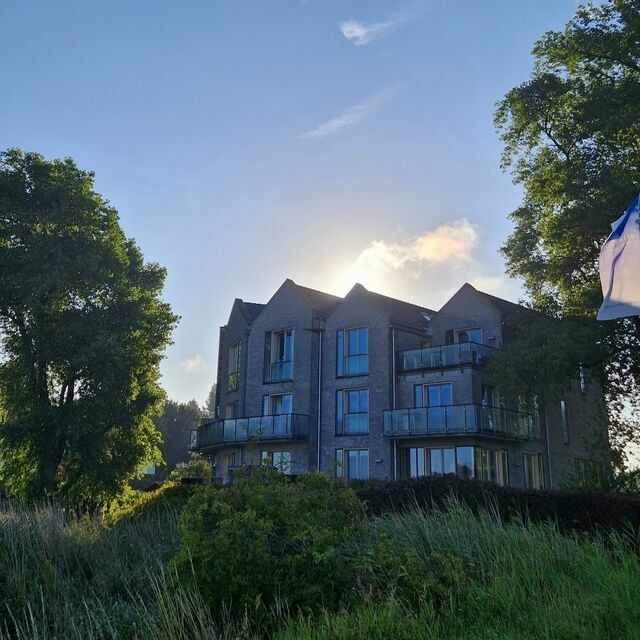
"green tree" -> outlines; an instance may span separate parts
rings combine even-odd
[[[204,410],[205,414],[209,417],[215,417],[216,401],[216,396],[217,384],[214,382],[211,387],[204,406]]]
[[[530,80],[508,92],[497,108],[495,121],[504,143],[502,165],[524,189],[524,201],[510,216],[516,227],[503,248],[509,275],[522,278],[534,307],[555,316],[584,318],[593,339],[603,349],[598,368],[610,404],[614,443],[620,450],[638,431],[627,418],[630,404],[637,404],[640,375],[640,320],[636,318],[596,324],[595,316],[602,299],[599,280],[598,257],[601,245],[609,233],[611,224],[637,195],[640,182],[640,0],[610,0],[599,5],[581,6],[563,31],[546,33],[534,46],[535,65]],[[625,410],[621,411],[620,398],[626,398]]]
[[[0,484],[5,484],[11,492],[27,496],[64,495],[70,499],[99,501],[119,491],[137,472],[142,461],[160,461],[160,436],[151,419],[164,398],[158,383],[159,364],[177,318],[160,298],[166,272],[156,264],[146,263],[134,241],[126,238],[119,225],[117,211],[93,189],[93,173],[79,169],[71,159],[46,161],[42,156],[13,149],[0,154],[0,335],[3,360],[0,369],[0,392],[5,410],[0,427]]]
[[[187,403],[181,403],[169,400],[164,405],[162,414],[154,418],[154,423],[162,435],[163,441],[160,449],[168,472],[173,471],[178,463],[183,463],[189,461],[189,441],[191,429],[197,426],[202,415],[202,411],[195,399]]]

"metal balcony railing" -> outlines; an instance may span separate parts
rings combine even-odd
[[[203,419],[200,426],[191,431],[190,450],[197,451],[203,448],[255,441],[294,440],[307,440],[309,436],[309,416],[300,414],[284,414],[278,415],[228,419]]]
[[[431,369],[469,364],[474,365],[481,365],[491,354],[494,348],[478,343],[468,342],[451,345],[428,347],[400,352],[400,371],[411,371],[425,369]]]
[[[384,412],[383,430],[385,435],[394,437],[459,435],[470,434],[489,435],[519,439],[540,439],[539,421],[536,415],[510,410],[500,407],[492,407],[475,404],[462,404],[433,407],[427,407],[391,410]]]

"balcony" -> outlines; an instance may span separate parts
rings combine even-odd
[[[291,380],[293,377],[293,361],[278,361],[270,364],[269,371],[269,382],[273,382]]]
[[[482,344],[471,342],[409,350],[400,352],[400,371],[402,372],[458,366],[471,365],[480,365],[492,354],[493,348]]]
[[[413,437],[475,434],[479,435],[528,440],[541,438],[537,416],[530,414],[509,410],[499,407],[490,407],[477,404],[463,404],[434,407],[425,407],[393,410],[384,412],[384,435],[394,437]]]
[[[216,447],[253,442],[292,440],[307,440],[309,436],[309,416],[300,414],[283,414],[277,415],[230,419],[204,419],[199,427],[191,431],[190,450],[195,451],[210,447]]]

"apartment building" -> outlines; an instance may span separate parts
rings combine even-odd
[[[454,474],[516,487],[551,488],[563,486],[578,474],[601,472],[606,466],[608,447],[603,397],[597,384],[576,373],[575,387],[559,398],[539,398],[527,411],[505,406],[485,364],[508,337],[511,323],[536,313],[465,284],[437,311],[371,292],[357,283],[343,299],[286,280],[265,305],[235,299],[227,324],[220,329],[216,418],[206,419],[191,434],[191,449],[213,459],[214,481],[228,484],[239,466],[269,464],[290,475],[316,469],[344,480],[391,479],[436,474]]]

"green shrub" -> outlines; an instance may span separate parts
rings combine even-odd
[[[540,491],[501,487],[493,484],[453,477],[433,477],[387,482],[370,482],[366,485],[356,488],[356,493],[367,505],[371,513],[378,515],[422,509],[445,508],[452,497],[468,507],[476,514],[486,509],[497,512],[503,520],[524,518],[533,522],[552,521],[563,532],[618,533],[640,535],[640,500],[615,493],[580,491]]]
[[[139,518],[158,511],[179,511],[198,488],[192,485],[181,485],[167,480],[156,491],[139,491],[130,488],[115,500],[111,502],[102,515],[103,523],[109,527],[124,518]]]
[[[181,548],[175,559],[175,565],[183,581],[193,580],[216,617],[227,611],[233,619],[250,610],[263,610],[260,603],[269,607],[277,602],[291,610],[311,610],[336,604],[350,581],[343,564],[338,561],[338,545],[358,530],[364,520],[364,508],[351,489],[329,479],[323,474],[307,474],[293,481],[271,469],[261,468],[239,473],[233,486],[222,490],[209,487],[199,490],[187,504],[180,517]]]

